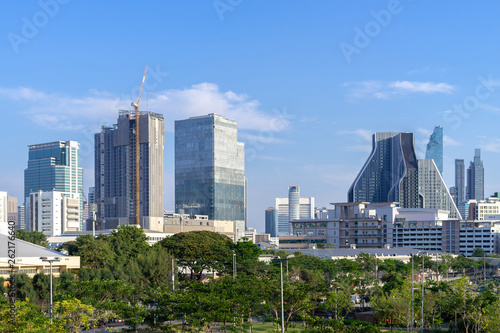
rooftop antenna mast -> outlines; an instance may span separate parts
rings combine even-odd
[[[145,69],[140,89],[138,97],[137,102],[132,102],[131,104],[135,110],[135,160],[136,158],[135,165],[135,185],[136,189],[135,198],[136,223],[137,226],[140,226],[140,155],[139,132],[139,121],[140,113],[139,106],[146,76],[148,68],[146,65]]]

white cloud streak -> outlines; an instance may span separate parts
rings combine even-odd
[[[24,87],[18,88],[0,88],[0,100],[15,102],[23,114],[38,125],[55,130],[79,130],[91,126],[114,123],[117,117],[119,109],[132,109],[129,103],[133,102],[105,92],[91,91],[88,97],[74,97],[48,93]],[[248,95],[229,91],[221,91],[217,85],[212,83],[200,83],[185,89],[176,89],[161,91],[156,93],[148,92],[148,99],[141,100],[141,110],[164,114],[166,121],[166,131],[173,131],[173,120],[184,119],[190,117],[212,113],[216,113],[238,122],[239,129],[259,130],[267,127],[274,121],[275,115],[261,111],[259,100],[251,99]]]
[[[433,94],[437,93],[446,94],[452,94],[456,87],[446,83],[423,82],[409,81],[395,81],[386,83],[379,81],[363,81],[361,82],[349,82],[344,84],[344,87],[350,87],[348,96],[353,99],[380,99],[385,100],[417,93],[428,94]]]

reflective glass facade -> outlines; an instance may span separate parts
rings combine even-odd
[[[455,178],[456,198],[456,202],[457,206],[461,205],[465,200],[465,164],[463,159],[455,159]]]
[[[421,204],[418,192],[418,167],[414,147],[413,133],[388,133],[375,133],[373,136],[372,151],[368,159],[349,190],[348,197],[348,202],[369,202],[373,203],[386,202],[399,202],[401,207],[412,208],[419,208]]]
[[[431,134],[426,150],[426,154],[425,159],[433,159],[441,175],[443,171],[443,127],[439,126],[436,126],[433,133]]]
[[[33,145],[29,145],[29,155],[28,166],[24,174],[25,190],[24,188],[25,204],[29,198],[31,192],[44,191],[54,191],[77,194],[81,195],[83,188],[83,183],[82,168],[79,167],[79,143],[74,141],[59,141],[55,142]],[[83,231],[83,202],[80,198],[80,227]],[[25,225],[29,225],[28,220]]]
[[[277,212],[276,208],[272,207],[270,207],[266,209],[265,214],[265,233],[270,234],[271,237],[276,237],[277,235]]]
[[[475,149],[475,154],[473,162],[470,162],[470,165],[467,171],[467,199],[484,200],[484,170],[483,163],[480,157],[480,149]]]
[[[245,220],[245,214],[244,148],[244,144],[237,141],[237,123],[215,114],[175,121],[175,207],[177,213],[184,213],[194,215],[208,215],[209,219],[220,220]]]

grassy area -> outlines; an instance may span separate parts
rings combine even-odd
[[[282,331],[276,329],[276,325],[273,323],[255,323],[253,327],[253,331],[256,332],[273,332],[276,330],[276,332],[280,332]],[[293,328],[289,328],[287,332],[298,332],[303,331],[303,328],[301,324],[295,324]]]

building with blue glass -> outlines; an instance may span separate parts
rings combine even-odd
[[[403,208],[423,208],[448,210],[451,218],[460,218],[460,213],[447,188],[438,167],[433,159],[417,160],[415,152],[414,138],[412,133],[375,133],[373,137],[372,152],[348,191],[348,201],[353,203],[360,202],[378,203],[397,202]]]
[[[79,143],[75,141],[58,141],[54,142],[32,145],[29,146],[29,153],[28,166],[24,173],[24,198],[25,206],[29,206],[30,194],[35,192],[42,191],[47,192],[54,191],[66,193],[68,197],[77,198],[80,200],[80,211],[79,218],[80,230],[84,230],[83,225],[83,203],[82,199],[83,183],[82,169],[79,162]],[[29,218],[30,214],[26,210],[26,218],[25,224],[28,229],[30,225]]]
[[[245,177],[244,144],[237,141],[237,123],[217,114],[209,114],[175,121],[175,209],[177,213],[195,215],[208,215],[210,220],[245,221]]]
[[[270,234],[271,237],[276,237],[277,235],[277,211],[275,207],[268,207],[265,212],[265,232],[266,234]]]
[[[460,207],[465,201],[465,164],[463,159],[455,159],[455,172],[456,204]]]
[[[399,202],[401,207],[410,208],[420,208],[421,204],[418,191],[418,165],[414,147],[414,138],[412,133],[383,132],[374,134],[372,139],[372,151],[368,159],[353,183],[348,192],[348,202],[368,202],[372,203],[389,202]]]
[[[433,159],[441,175],[443,171],[443,126],[436,126],[433,132],[430,137],[429,141],[426,148],[426,154],[425,159]]]
[[[467,171],[467,200],[475,199],[476,200],[484,200],[484,170],[483,163],[481,159],[481,154],[480,149],[475,149],[475,153],[474,158],[469,167]]]

